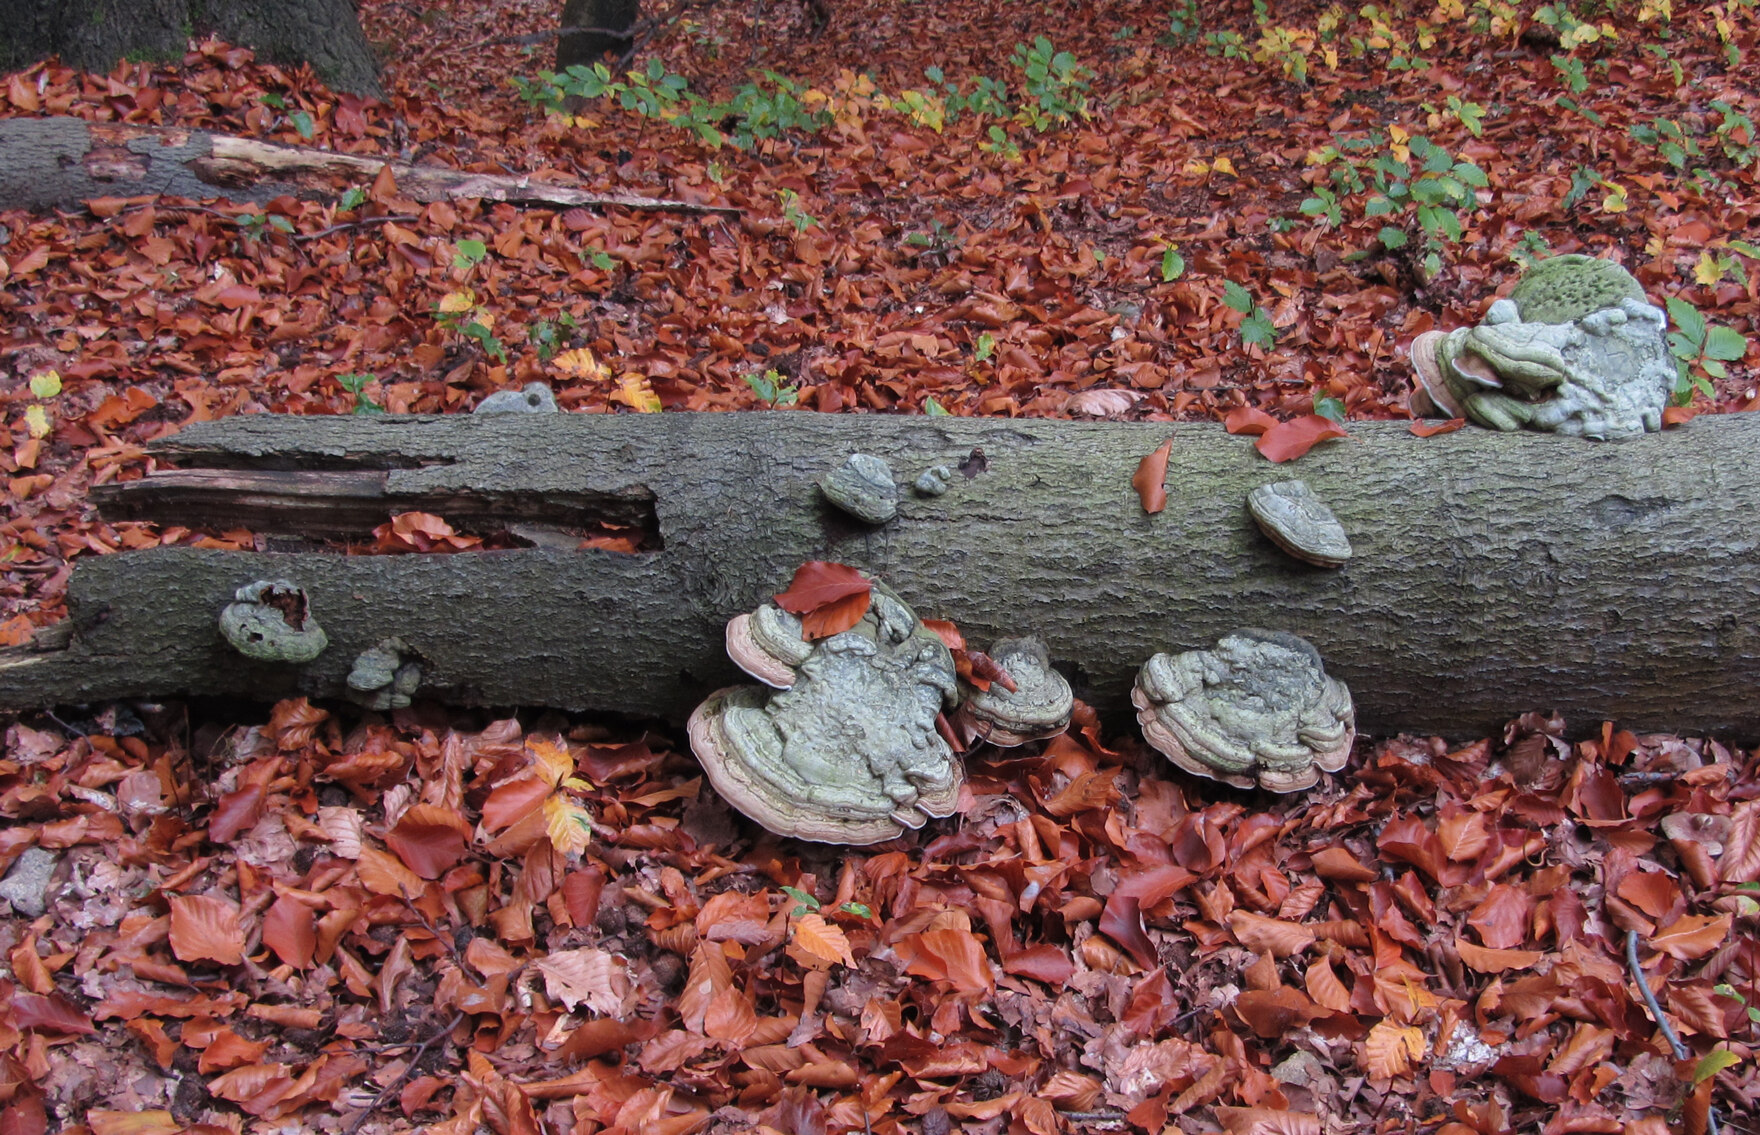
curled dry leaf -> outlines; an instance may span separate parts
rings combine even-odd
[[[1278,425],[1278,420],[1262,410],[1251,407],[1242,407],[1229,412],[1224,421],[1226,431],[1231,434],[1254,436],[1262,435]]]
[[[853,966],[855,963],[847,937],[841,928],[829,923],[818,912],[809,912],[794,920],[793,933],[794,943],[808,953],[827,962]]]
[[[1171,452],[1171,437],[1153,452],[1142,458],[1131,482],[1138,494],[1145,512],[1151,514],[1157,514],[1165,508],[1166,494],[1164,485],[1167,465]]]
[[[1466,425],[1466,418],[1456,418],[1442,421],[1432,420],[1419,420],[1413,421],[1409,429],[1412,434],[1421,438],[1427,438],[1457,431]]]
[[[1091,389],[1072,394],[1063,404],[1064,412],[1101,417],[1111,417],[1121,415],[1132,409],[1143,396],[1131,391],[1112,389]]]

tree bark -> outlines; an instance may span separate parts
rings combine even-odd
[[[94,198],[164,196],[200,199],[219,197],[263,203],[284,195],[309,198],[338,196],[351,186],[369,185],[388,165],[401,194],[421,202],[470,198],[562,207],[611,206],[678,211],[738,213],[734,208],[616,193],[594,193],[575,186],[514,176],[475,173],[197,131],[90,122],[74,118],[0,119],[0,149],[8,158],[0,167],[0,208],[67,206]]]
[[[589,65],[601,61],[607,53],[621,53],[628,49],[632,41],[634,26],[639,16],[640,0],[565,0],[556,52],[556,71],[560,72],[573,65]]]
[[[679,720],[712,689],[741,679],[722,652],[724,621],[784,587],[801,561],[827,558],[877,572],[923,615],[953,619],[980,646],[999,634],[1039,633],[1082,698],[1124,723],[1133,672],[1153,652],[1198,648],[1243,625],[1294,631],[1311,640],[1355,696],[1363,729],[1479,736],[1525,709],[1557,710],[1581,730],[1611,719],[1631,728],[1760,736],[1760,416],[1700,417],[1680,429],[1618,443],[1471,430],[1420,440],[1401,423],[1362,423],[1289,466],[1274,466],[1218,426],[768,413],[673,415],[491,415],[468,417],[237,418],[194,426],[156,448],[186,470],[102,490],[105,515],[334,532],[412,507],[457,518],[461,527],[519,521],[571,528],[598,518],[642,529],[652,552],[537,550],[406,556],[241,553],[171,548],[83,560],[70,582],[71,641],[62,649],[12,652],[0,666],[0,707],[187,694],[338,696],[356,653],[397,634],[423,657],[425,694],[453,702],[617,711]],[[304,588],[333,645],[305,668],[245,662],[220,640],[214,620],[237,587],[256,579],[289,579]],[[1342,520],[1356,553],[1336,572],[1292,561],[1254,528],[1243,502],[1253,486],[1302,477]],[[815,481],[855,450],[887,458],[902,486],[898,518],[875,529],[837,512],[820,497]],[[1166,511],[1145,515],[1130,481],[1140,458],[1173,436]],[[314,471],[336,470],[348,520],[310,523]],[[928,465],[967,463],[943,497],[918,496],[907,487]]]
[[[377,63],[349,0],[230,0],[215,4],[199,0],[0,0],[0,71],[21,68],[49,55],[59,55],[64,63],[82,70],[105,73],[121,58],[181,58],[192,36],[215,32],[228,42],[253,47],[264,60],[281,63],[309,62],[321,78],[334,89],[382,98]]]

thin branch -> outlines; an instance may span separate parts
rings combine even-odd
[[[345,230],[377,223],[399,222],[406,223],[419,221],[421,217],[414,215],[387,215],[337,223],[318,231],[294,235],[296,241],[308,241],[318,239]]]
[[[433,1034],[418,1047],[403,1071],[394,1081],[383,1088],[368,1106],[346,1129],[345,1135],[356,1135],[365,1123],[412,1075],[431,1047],[442,1038],[450,1035],[466,1017],[465,1011],[459,1010],[447,1025]]]
[[[1636,983],[1650,1013],[1669,1045],[1675,1058],[1684,1061],[1690,1057],[1690,1051],[1677,1035],[1665,1017],[1640,965],[1638,953],[1638,931],[1628,930],[1626,941],[1626,958],[1631,978]],[[1708,1103],[1706,1124],[1708,1135],[1718,1135],[1719,1127],[1714,1106]]]

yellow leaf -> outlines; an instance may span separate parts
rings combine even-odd
[[[855,963],[848,940],[842,929],[829,923],[817,912],[809,912],[795,920],[793,928],[793,942],[806,952],[827,962],[838,962],[853,967]]]
[[[1183,172],[1190,175],[1201,176],[1208,174],[1211,168],[1209,163],[1201,159],[1188,159],[1183,166]]]
[[[599,362],[591,350],[583,347],[562,352],[555,357],[554,364],[564,373],[575,377],[598,380],[608,377],[605,367]]]
[[[566,856],[581,854],[592,839],[592,816],[587,810],[561,793],[548,797],[543,806],[547,835],[554,849]]]
[[[1707,250],[1702,250],[1701,255],[1694,269],[1693,275],[1696,282],[1706,286],[1713,286],[1720,282],[1724,273],[1716,258]]]
[[[540,738],[528,738],[526,748],[535,758],[537,771],[544,781],[554,788],[575,772],[575,761],[566,747]]]
[[[639,412],[648,413],[661,413],[662,407],[659,399],[644,376],[629,373],[622,378],[618,389],[611,397],[624,403]]]
[[[438,305],[438,310],[443,314],[458,314],[468,311],[475,306],[476,301],[473,292],[467,289],[462,291],[448,293],[441,298]]]
[[[1212,162],[1212,167],[1216,172],[1228,174],[1232,176],[1238,176],[1234,168],[1230,159],[1224,156],[1219,156]]]
[[[1421,1031],[1415,1027],[1398,1025],[1385,1020],[1374,1025],[1364,1043],[1364,1067],[1372,1080],[1387,1080],[1404,1075],[1411,1071],[1413,1061],[1421,1059],[1427,1051],[1427,1043]]]
[[[27,407],[25,413],[25,421],[30,436],[34,438],[43,438],[51,432],[51,426],[43,406],[34,404]]]
[[[1604,181],[1600,184],[1609,191],[1602,204],[1603,210],[1609,213],[1622,213],[1626,211],[1628,206],[1626,189],[1614,181]]]
[[[57,370],[51,369],[34,374],[29,383],[32,394],[36,397],[42,399],[49,399],[58,395],[62,389],[62,380]]]

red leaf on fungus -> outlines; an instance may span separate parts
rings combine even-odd
[[[922,619],[923,626],[938,635],[951,651],[963,650],[965,646],[965,640],[955,624],[951,621],[935,619]]]
[[[845,631],[856,625],[867,611],[871,596],[871,582],[856,569],[842,564],[820,561],[808,561],[798,569],[788,589],[774,596],[776,603],[785,610],[801,616],[804,636],[810,640],[825,638]]]
[[[1320,441],[1348,436],[1346,430],[1336,422],[1316,414],[1309,415],[1279,424],[1260,437],[1255,446],[1266,458],[1275,463],[1282,463],[1302,456]]]
[[[1277,420],[1265,411],[1251,407],[1242,407],[1229,412],[1224,421],[1226,431],[1231,434],[1244,435],[1261,435],[1279,425]]]
[[[1165,509],[1166,497],[1164,485],[1167,464],[1171,451],[1171,437],[1152,453],[1142,458],[1132,480],[1132,485],[1136,490],[1146,513],[1155,514]]]

